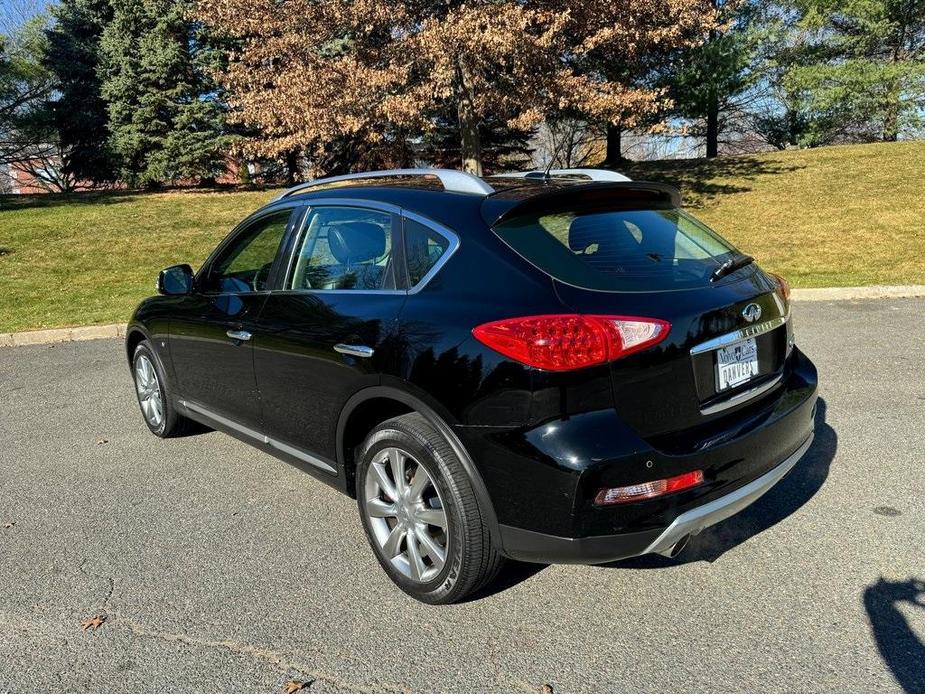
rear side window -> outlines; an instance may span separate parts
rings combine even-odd
[[[640,209],[586,213],[566,211],[519,217],[498,224],[494,229],[496,234],[522,256],[548,274],[566,283],[589,289],[619,291],[672,289],[702,286],[709,282],[713,271],[726,260],[739,254],[736,249],[699,221],[678,209]]]
[[[430,228],[414,220],[405,219],[405,253],[410,287],[417,285],[437,263],[449,248],[449,240]]]
[[[297,256],[291,284],[291,289],[354,290],[375,290],[394,287],[391,270],[392,246],[392,215],[376,210],[345,207],[318,207],[311,210],[305,223],[305,233]]]

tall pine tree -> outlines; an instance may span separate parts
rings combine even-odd
[[[788,76],[789,87],[799,95],[812,126],[804,144],[823,144],[834,141],[871,140],[896,141],[901,133],[920,134],[925,106],[925,0],[796,0],[795,4],[802,14],[801,27],[814,33],[814,41],[806,52],[804,65],[795,66]]]
[[[224,132],[224,113],[206,69],[212,59],[206,36],[199,25],[188,18],[189,3],[185,0],[111,0],[114,15],[102,33],[102,94],[108,105],[110,145],[120,160],[122,179],[132,186],[151,186],[183,179],[211,180],[224,170],[228,138]]]
[[[723,25],[711,30],[703,43],[681,51],[677,56],[663,65],[663,82],[675,104],[677,114],[694,122],[693,134],[702,135],[705,141],[705,154],[709,159],[718,156],[721,136],[727,125],[726,114],[735,107],[735,100],[753,84],[754,76],[751,72],[755,49],[755,35],[752,30],[752,21],[758,4],[747,0],[711,0],[712,5]]]
[[[55,22],[46,32],[47,42],[44,64],[53,76],[57,97],[51,102],[52,119],[62,147],[71,153],[65,165],[67,173],[79,180],[105,182],[115,180],[118,165],[108,143],[108,116],[106,104],[102,97],[99,72],[100,54],[100,39],[104,27],[112,17],[111,0],[62,0],[51,8]]]

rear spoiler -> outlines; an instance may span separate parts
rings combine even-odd
[[[514,199],[505,195],[505,191],[488,196],[482,204],[481,212],[484,220],[491,227],[514,217],[525,215],[536,215],[559,210],[566,206],[591,211],[643,208],[664,209],[681,207],[681,194],[677,188],[667,184],[643,181],[626,181],[559,186],[538,186],[510,191],[515,194]]]

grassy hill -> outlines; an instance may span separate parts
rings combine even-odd
[[[763,268],[782,274],[798,287],[849,286],[884,284],[925,284],[925,193],[923,187],[925,164],[925,141],[830,147],[708,160],[642,163],[628,170],[632,178],[662,180],[681,187],[685,206],[741,249],[756,257]]]
[[[925,141],[826,148],[720,159],[636,164],[626,170],[633,177],[668,181],[681,187],[686,206],[768,269],[785,275],[797,287],[925,283],[925,196],[922,192],[922,172],[925,168]],[[180,261],[198,265],[237,221],[272,197],[275,191],[183,191],[160,193],[87,193],[70,196],[0,196],[0,333],[36,328],[126,321],[138,300],[152,293],[157,270]]]

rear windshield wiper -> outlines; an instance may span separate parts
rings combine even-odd
[[[736,258],[731,258],[725,261],[713,271],[710,282],[714,282],[729,274],[754,262],[754,257],[747,255],[742,255]]]

